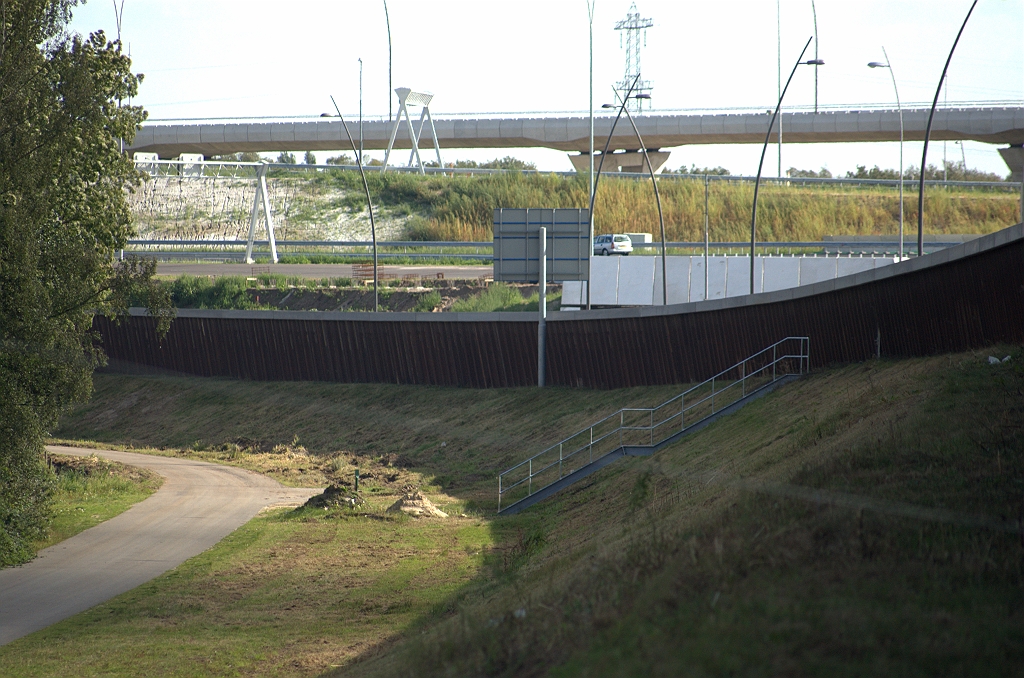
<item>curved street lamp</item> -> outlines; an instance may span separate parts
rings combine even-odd
[[[885,62],[871,62],[867,64],[869,68],[884,68],[889,69],[894,88],[899,115],[900,125],[900,150],[899,181],[899,258],[902,262],[904,255],[904,199],[903,195],[904,181],[903,147],[904,145],[904,126],[902,110],[896,81],[892,67],[884,46],[882,46],[883,55],[885,56]]]
[[[817,66],[824,65],[824,60],[814,59],[803,61],[803,57],[813,38],[813,35],[808,40],[800,54],[785,85],[780,94],[779,100],[770,122],[763,147],[755,183],[752,212],[750,255],[750,294],[755,294],[755,254],[757,209],[759,186],[766,151],[774,124],[779,112],[783,98],[799,65],[810,65]]]
[[[357,157],[357,166],[359,170],[364,188],[370,220],[373,252],[374,300],[374,312],[379,311],[378,290],[378,263],[377,242],[375,228],[375,224],[370,195],[366,178],[363,168],[361,157]],[[341,121],[354,153],[358,154],[358,150],[347,124],[340,111],[332,95],[331,100],[337,112],[337,116]],[[323,113],[320,117],[334,117],[327,113]]]
[[[622,109],[626,114],[633,128],[651,176],[655,196],[658,210],[660,227],[663,282],[663,305],[667,305],[667,279],[666,256],[666,238],[663,214],[659,191],[654,171],[649,159],[648,152],[636,125],[627,107],[628,98],[622,100]],[[632,97],[639,100],[650,99],[650,94],[642,93]],[[603,104],[601,108],[613,108],[614,104]]]
[[[925,133],[920,171],[918,207],[918,257],[923,255],[923,221],[924,191],[926,167],[926,159],[931,127],[938,100],[954,51],[972,13],[977,4],[978,0],[974,0],[955,39],[947,59],[938,84],[928,120]]]
[[[624,103],[614,121],[606,141],[602,154],[601,161],[594,176],[593,185],[590,196],[589,215],[591,237],[593,234],[593,216],[596,197],[596,193],[604,160],[609,148],[612,136],[626,104]],[[592,271],[588,268],[587,295],[587,310],[591,310],[591,305]],[[638,73],[626,94],[623,100],[624,102],[629,100],[640,78],[640,74]],[[592,261],[593,243],[593,238],[589,244]]]

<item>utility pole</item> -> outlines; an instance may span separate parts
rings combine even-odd
[[[780,102],[782,97],[781,70],[781,13],[780,0],[776,0],[777,10],[777,95]],[[778,112],[779,117],[778,138],[778,179],[782,180],[782,127],[781,108]]]
[[[589,146],[589,196],[590,204],[593,205],[594,191],[595,184],[594,179],[594,116],[593,83],[593,20],[596,0],[588,0],[589,34],[589,121],[590,125]],[[595,232],[592,209],[588,217],[589,225],[588,265],[586,305],[587,310],[591,310],[591,280],[592,276],[593,244]]]
[[[392,108],[393,100],[392,77],[392,44],[389,17],[386,0],[383,0],[385,14],[386,20],[388,37],[389,59],[388,61],[389,65],[388,73],[389,73],[388,83],[389,115],[389,124],[392,120]]]
[[[362,163],[364,142],[363,141],[363,126],[362,122],[363,118],[363,62],[361,58],[359,58],[359,140],[359,162]]]

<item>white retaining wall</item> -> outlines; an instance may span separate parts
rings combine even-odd
[[[745,295],[750,291],[750,256],[708,256],[708,296],[705,292],[704,256],[667,256],[667,273],[668,303],[674,304]],[[593,287],[591,304],[595,306],[635,306],[658,305],[663,304],[661,256],[593,257]],[[755,293],[769,292],[812,284],[885,266],[895,262],[894,257],[860,257],[769,256],[755,258]],[[563,283],[562,309],[569,310],[575,306],[586,306],[586,282],[567,281]]]

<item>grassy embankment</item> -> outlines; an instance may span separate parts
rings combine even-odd
[[[55,473],[56,479],[53,497],[53,516],[47,539],[32,544],[37,551],[60,542],[121,513],[156,491],[163,482],[159,475],[146,470],[92,457],[75,457],[63,455],[48,455],[48,460]]]
[[[373,385],[271,384],[98,375],[95,399],[63,422],[61,435],[140,445],[169,445],[203,451],[179,452],[259,468],[296,484],[351,477],[353,463],[370,472],[369,509],[279,512],[257,518],[210,552],[109,603],[0,650],[0,661],[13,675],[49,675],[73,668],[76,673],[311,675],[339,663],[338,675],[678,675],[682,674],[907,675],[1007,675],[1024,660],[1024,544],[1018,531],[1024,507],[1024,350],[1002,348],[1011,361],[989,366],[984,352],[894,362],[877,361],[820,372],[767,397],[650,459],[624,460],[516,518],[494,519],[494,476],[499,469],[617,406],[651,404],[671,389],[592,392],[559,389],[479,391]],[[417,484],[455,517],[447,520],[389,520],[378,510],[402,489]],[[307,450],[287,445],[297,433]]]
[[[214,279],[202,276],[182,275],[176,279],[160,281],[169,291],[173,304],[178,308],[258,310],[372,311],[374,302],[373,291],[364,285],[355,285],[347,278],[304,279],[275,274],[261,274],[254,279],[238,276],[224,276]],[[523,295],[523,289],[503,283],[482,283],[478,281],[411,281],[385,280],[377,291],[381,311],[412,312],[455,311],[459,312],[534,311],[538,309],[539,293]],[[548,294],[549,310],[559,310],[561,292]]]
[[[588,207],[587,184],[583,176],[530,175],[513,173],[499,175],[443,177],[391,173],[369,175],[373,195],[379,196],[384,209],[414,216],[405,225],[407,239],[483,241],[492,239],[493,208],[502,207]],[[759,238],[768,241],[817,241],[825,235],[876,235],[897,233],[899,206],[897,189],[863,186],[778,184],[770,182],[763,185],[759,198]],[[989,233],[1019,221],[1019,197],[1013,189],[947,188],[928,187],[925,215],[925,233]],[[654,232],[658,225],[657,209],[649,181],[602,176],[595,211],[597,232]],[[667,234],[669,241],[699,241],[703,239],[704,181],[663,179],[659,183]],[[742,241],[748,237],[753,188],[751,183],[713,182],[709,199],[709,217],[712,241]],[[357,175],[339,172],[318,174],[311,182],[320,189],[333,185],[356,190]],[[917,222],[916,196],[908,190],[904,197],[905,223]]]
[[[381,221],[390,225],[383,239],[439,241],[491,241],[493,210],[498,207],[588,207],[586,178],[512,173],[493,175],[448,177],[376,172],[366,175]],[[898,229],[899,202],[896,188],[847,185],[811,185],[765,182],[759,197],[759,238],[766,241],[820,241],[824,235],[893,235]],[[365,205],[358,173],[350,171],[276,170],[272,179],[280,240],[338,239],[330,235],[340,220],[364,219]],[[926,233],[988,233],[1018,222],[1019,196],[1012,188],[927,187],[924,229]],[[230,214],[220,213],[219,202],[204,194],[190,199],[174,197],[166,215],[157,218],[145,202],[135,210],[142,229],[168,237],[244,237],[251,198],[241,199]],[[603,175],[598,193],[595,224],[598,232],[656,232],[659,224],[650,181]],[[702,180],[663,178],[659,183],[669,241],[703,241],[704,188]],[[711,182],[709,216],[712,242],[743,241],[748,238],[752,183]],[[905,194],[905,223],[917,223],[917,196],[911,183]],[[341,239],[369,238],[368,222],[364,230]]]

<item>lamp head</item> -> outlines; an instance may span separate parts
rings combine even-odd
[[[602,104],[601,108],[606,109],[615,108],[616,106],[612,104],[608,103],[604,103],[606,104]]]
[[[320,117],[323,118],[334,117],[330,114],[325,112],[320,114]]]
[[[633,98],[637,99],[650,100],[651,98],[651,94],[642,93],[634,96]]]
[[[823,65],[825,64],[824,60],[818,59],[814,59],[803,62],[806,65],[813,65],[818,66]]]
[[[868,68],[887,68],[890,66],[886,63],[880,62],[872,62],[868,63]]]

